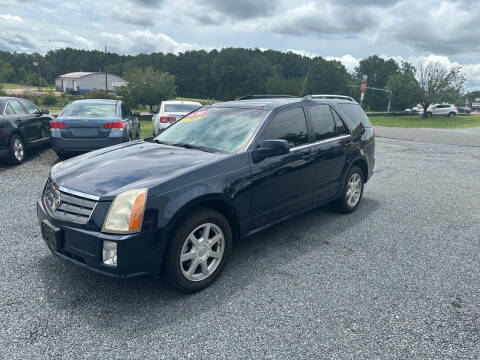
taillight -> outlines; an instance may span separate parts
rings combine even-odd
[[[50,123],[50,129],[66,129],[66,124],[62,122],[60,122],[54,121]]]
[[[159,122],[162,123],[172,123],[176,121],[176,118],[175,117],[167,116],[160,116],[159,118]]]
[[[104,126],[105,129],[118,130],[123,130],[124,126],[124,123],[120,121],[120,122],[105,123]]]

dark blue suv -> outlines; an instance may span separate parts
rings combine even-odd
[[[168,283],[185,292],[197,291],[211,284],[219,275],[227,261],[233,242],[271,226],[283,220],[327,203],[333,203],[341,212],[352,213],[359,205],[365,184],[371,176],[374,165],[374,133],[368,118],[356,102],[347,97],[322,95],[299,98],[251,98],[202,107],[174,123],[156,137],[105,148],[64,161],[53,168],[37,207],[43,237],[54,254],[77,265],[105,274],[120,277],[161,274]]]

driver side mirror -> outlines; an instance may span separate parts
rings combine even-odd
[[[267,158],[276,156],[286,154],[290,152],[290,146],[287,140],[279,139],[277,140],[263,140],[259,145],[254,151],[253,155],[255,164]]]
[[[41,115],[48,114],[49,114],[49,110],[47,109],[41,109],[40,112]]]

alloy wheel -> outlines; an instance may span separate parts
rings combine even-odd
[[[223,258],[225,247],[225,237],[220,227],[212,223],[205,223],[195,228],[189,235],[185,241],[180,254],[180,266],[184,277],[191,281],[201,281],[207,278],[214,273]]]
[[[362,190],[362,181],[359,173],[353,173],[348,182],[346,196],[347,203],[349,207],[355,207],[358,202],[360,198]]]
[[[19,161],[22,161],[24,157],[24,148],[23,144],[20,139],[16,138],[15,137],[13,144],[13,150],[15,158]]]

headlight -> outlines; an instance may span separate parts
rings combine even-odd
[[[141,230],[147,195],[147,189],[137,189],[124,192],[116,196],[109,210],[105,221],[102,228],[102,232],[108,233],[127,234],[138,232]]]

